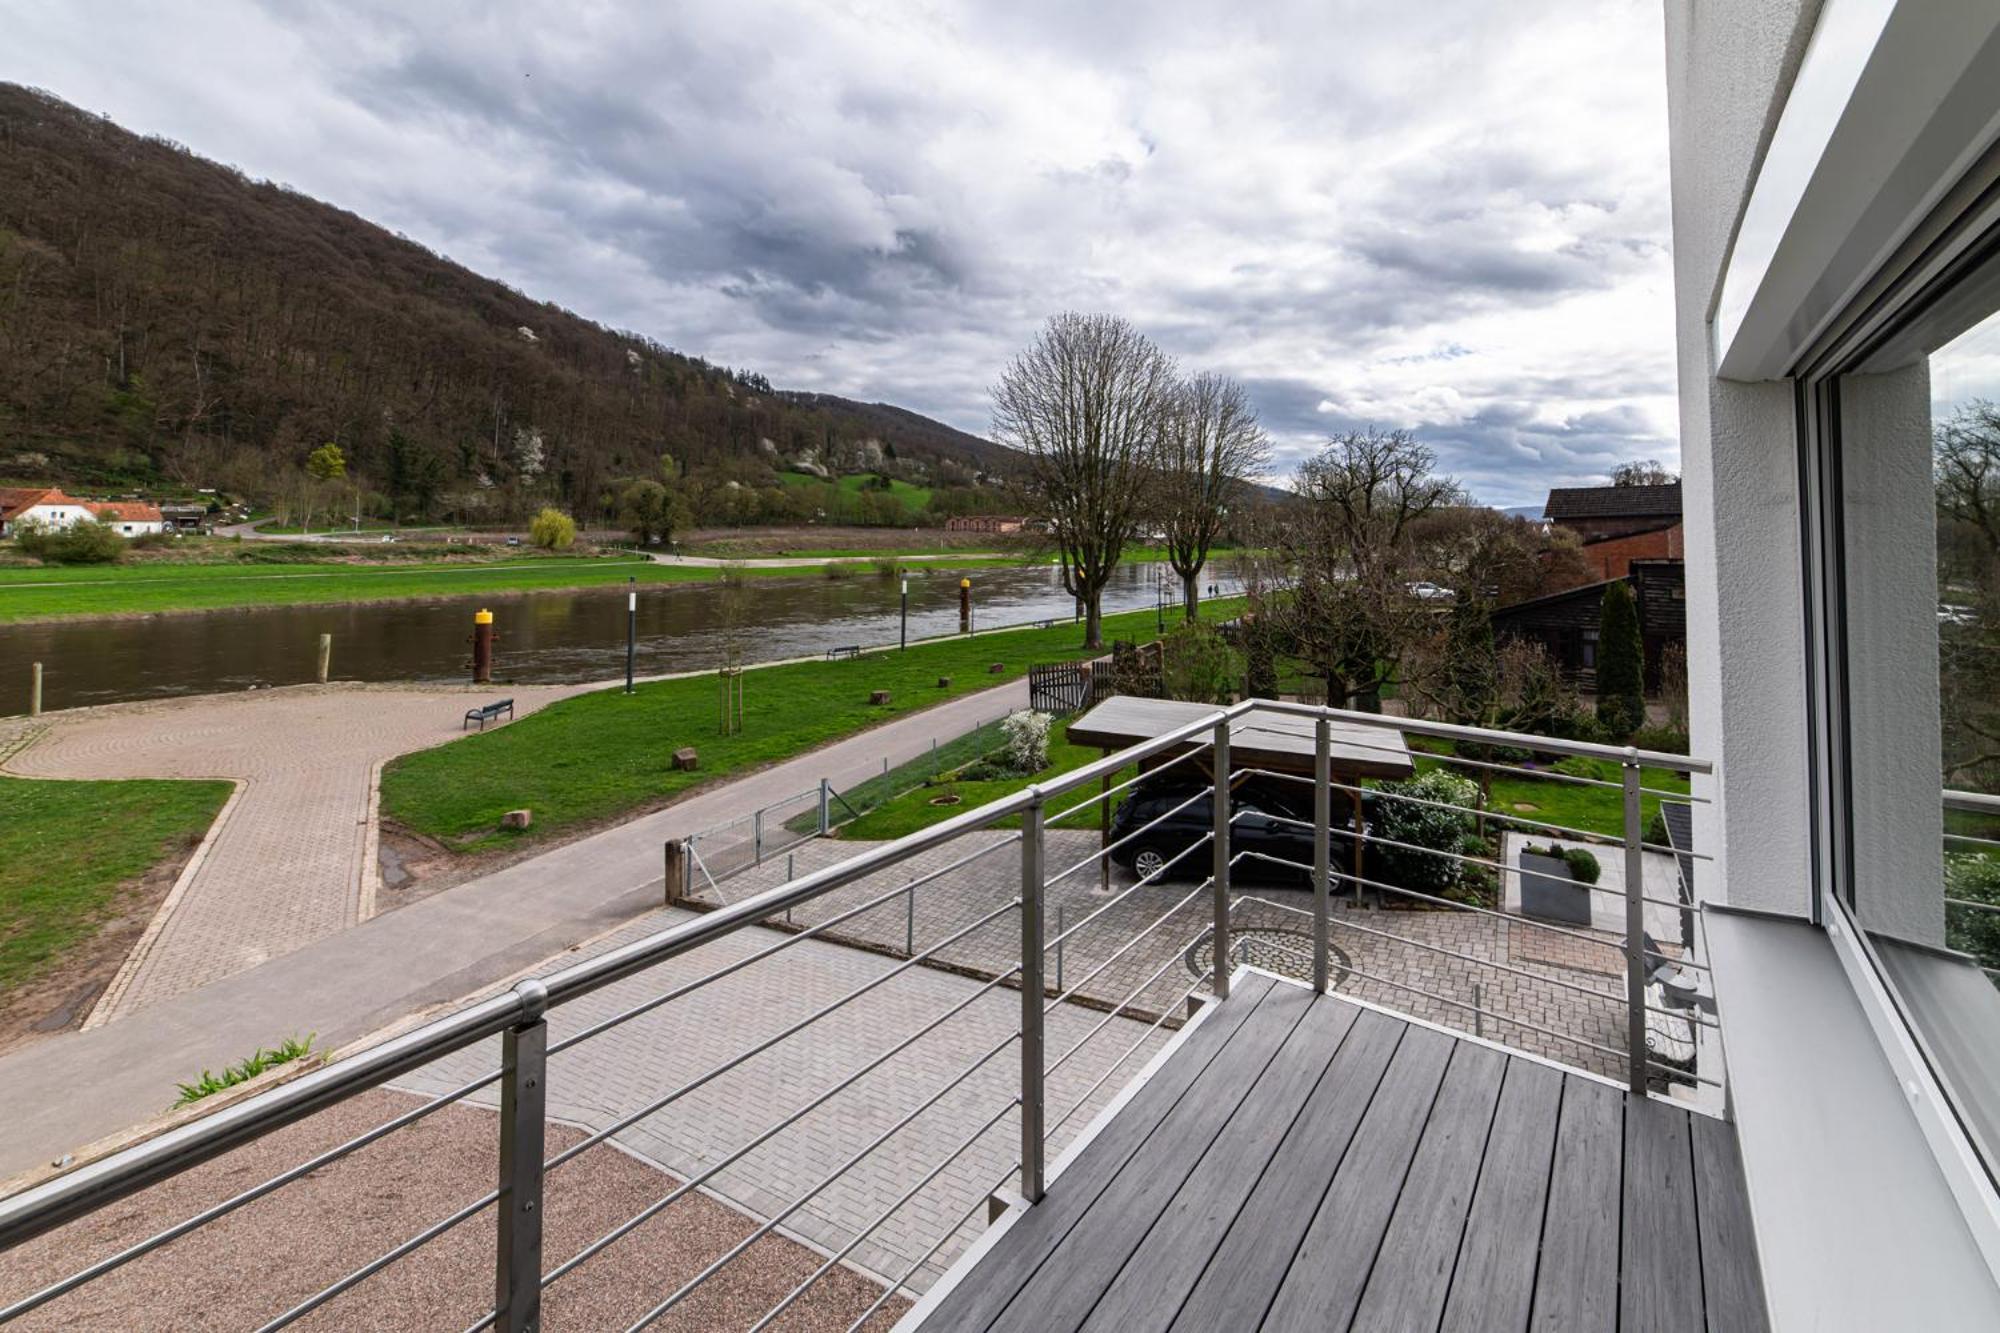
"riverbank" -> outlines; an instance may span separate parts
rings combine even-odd
[[[671,584],[715,582],[728,578],[810,577],[820,574],[859,578],[878,573],[868,562],[834,562],[831,569],[785,564],[686,565],[634,555],[519,557],[479,563],[390,563],[348,564],[325,560],[241,564],[145,563],[76,567],[0,566],[0,624],[29,624],[264,607],[387,603],[472,594],[578,590],[626,583]],[[1016,557],[970,556],[947,561],[952,569],[1017,565]],[[927,561],[908,572],[927,572],[939,562]]]
[[[1032,666],[1082,657],[1080,628],[1065,625],[919,643],[835,661],[816,660],[748,669],[743,676],[743,726],[735,735],[720,735],[721,695],[713,672],[644,684],[632,696],[613,689],[567,700],[513,725],[403,757],[384,769],[381,813],[405,829],[456,851],[487,851],[528,840],[546,839],[656,806],[691,788],[800,754],[914,710],[1020,677]],[[1139,611],[1105,617],[1104,639],[1151,637],[1156,613]],[[500,817],[519,807],[534,812],[530,830],[502,830]],[[675,750],[695,747],[700,767],[691,771],[674,767]],[[1215,618],[1232,614],[1235,604],[1226,599],[1203,608]],[[869,702],[876,691],[887,691],[887,703]]]

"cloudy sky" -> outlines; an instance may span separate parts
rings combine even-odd
[[[122,123],[346,207],[535,296],[793,387],[896,402],[985,434],[991,381],[1044,317],[1064,307],[1125,314],[1190,368],[1215,368],[1246,381],[1286,461],[1334,431],[1369,423],[1413,428],[1489,503],[1519,504],[1638,456],[1676,463],[1661,20],[1655,0],[1387,0],[1063,2],[1011,0],[593,3],[148,5],[0,0],[0,78],[37,85]]]

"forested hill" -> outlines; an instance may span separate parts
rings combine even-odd
[[[355,215],[199,157],[178,144],[136,135],[41,92],[0,82],[0,482],[62,481],[84,487],[217,486],[247,494],[280,494],[313,448],[339,443],[357,476],[403,511],[508,508],[552,498],[589,512],[625,477],[660,475],[663,455],[694,477],[742,479],[742,489],[776,483],[772,473],[798,462],[834,473],[874,468],[935,487],[969,483],[977,470],[1005,469],[1005,449],[911,412],[820,395],[775,393],[761,375],[712,365],[634,334],[612,331],[478,275]]]

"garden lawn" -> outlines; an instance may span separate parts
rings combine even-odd
[[[841,828],[840,837],[861,840],[892,840],[1013,793],[1035,782],[1043,782],[1102,757],[1098,749],[1068,744],[1066,721],[1050,731],[1049,764],[1032,775],[1015,775],[987,780],[947,782],[916,786],[889,799]],[[1058,829],[1097,828],[1096,812],[1056,824],[1058,813],[1085,802],[1102,790],[1095,782],[1087,790],[1080,788],[1048,800],[1045,817]],[[904,783],[924,781],[919,774],[928,760],[920,760],[904,778]],[[933,805],[933,799],[952,793],[961,798],[955,805]],[[994,727],[989,751],[997,751],[1005,742]],[[997,822],[993,827],[1008,828],[1020,827],[1018,816]],[[1130,778],[1136,770],[1129,766],[1113,778],[1113,785]],[[887,780],[895,780],[905,769],[887,774]]]
[[[203,836],[232,789],[229,782],[162,780],[104,781],[47,781],[0,777],[0,991],[8,990],[59,963],[63,952],[89,938],[113,912],[120,887]]]
[[[1441,765],[1477,781],[1483,774],[1492,778],[1489,812],[1498,816],[1512,816],[1615,837],[1623,836],[1623,795],[1621,790],[1567,781],[1560,776],[1540,777],[1508,775],[1456,765]],[[1653,793],[1664,791],[1685,795],[1689,790],[1688,777],[1673,770],[1642,766],[1641,786],[1649,790],[1641,796],[1641,828],[1649,828],[1657,815],[1661,797]],[[1577,766],[1580,776],[1589,776],[1616,783],[1621,781],[1621,766],[1609,760],[1587,760]],[[1440,766],[1439,760],[1418,758],[1419,770]],[[1511,826],[1530,835],[1539,831],[1527,825]],[[1424,748],[1438,749],[1440,742],[1425,741]]]
[[[733,737],[718,734],[721,693],[713,675],[649,683],[630,696],[615,690],[582,695],[550,706],[503,728],[404,756],[384,770],[381,788],[381,812],[408,829],[469,850],[547,835],[649,806],[684,789],[801,754],[895,716],[1022,676],[1030,666],[1082,657],[1078,628],[1065,625],[929,643],[837,661],[815,661],[751,669],[744,674],[744,729]],[[1149,637],[1155,615],[1150,610],[1105,617],[1105,639]],[[524,807],[533,810],[532,830],[502,832],[496,827],[505,811]],[[693,773],[672,768],[672,753],[685,745],[699,748],[701,768]],[[892,704],[872,707],[867,700],[872,690],[890,690]],[[938,677],[951,677],[951,688],[938,689]],[[1004,663],[1003,673],[987,673],[994,662]],[[1216,615],[1234,610],[1223,602]]]

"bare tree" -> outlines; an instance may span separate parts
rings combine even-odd
[[[1173,364],[1153,343],[1120,317],[1065,312],[1052,318],[1032,344],[1013,360],[993,391],[995,435],[1027,456],[1030,501],[1047,523],[1059,558],[1064,587],[1085,606],[1085,648],[1101,648],[1101,592],[1128,541],[1135,535],[1144,512],[1146,485],[1154,470],[1163,420],[1175,382]]]
[[[1619,465],[1611,472],[1611,485],[1618,487],[1653,486],[1676,484],[1680,478],[1654,459],[1627,461]]]
[[[1185,618],[1196,618],[1199,600],[1198,575],[1231,514],[1247,493],[1249,480],[1269,464],[1269,443],[1241,384],[1218,374],[1203,372],[1184,382],[1174,394],[1162,434],[1156,494],[1157,511],[1171,566],[1182,581]]]
[[[1462,502],[1463,494],[1456,480],[1436,473],[1434,453],[1406,431],[1371,430],[1339,436],[1300,467],[1293,483],[1297,501],[1286,508],[1279,541],[1294,583],[1289,596],[1279,603],[1292,649],[1325,677],[1327,704],[1378,709],[1381,690],[1393,680],[1404,649],[1426,629],[1437,610],[1434,604],[1413,594],[1411,585],[1429,572],[1415,539],[1418,522],[1440,508]]]

